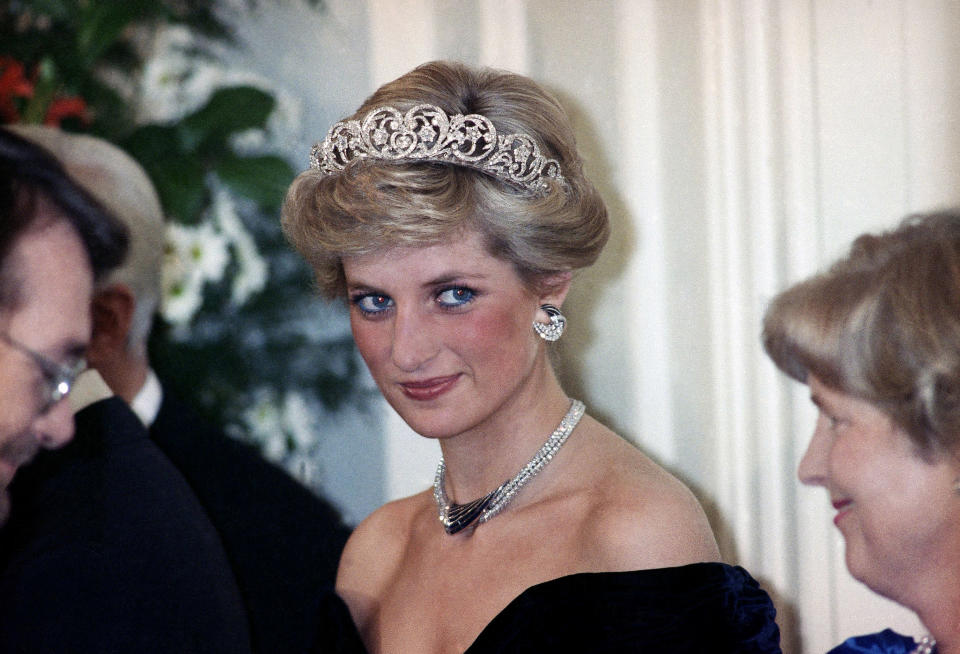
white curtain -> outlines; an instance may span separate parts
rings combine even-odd
[[[784,381],[761,352],[758,335],[762,315],[769,297],[837,257],[857,233],[892,225],[902,215],[960,201],[960,4],[952,0],[385,0],[328,0],[326,12],[316,17],[300,6],[272,9],[242,26],[250,63],[297,91],[305,102],[304,162],[309,141],[321,139],[330,123],[352,111],[374,87],[429,59],[448,58],[507,68],[530,75],[554,90],[573,117],[589,173],[605,195],[613,218],[613,237],[599,264],[578,276],[565,310],[572,326],[563,344],[561,376],[570,395],[582,398],[596,416],[687,481],[710,513],[726,559],[746,566],[776,598],[786,653],[824,652],[847,636],[890,626],[918,635],[922,630],[911,615],[859,586],[845,572],[842,543],[831,524],[829,501],[823,490],[800,488],[794,468],[805,447],[815,419],[804,389]],[[351,517],[362,517],[376,502],[342,490],[348,483],[379,489],[382,501],[422,489],[430,482],[438,451],[383,406],[382,433],[356,455],[340,456],[346,439],[364,439],[364,434],[331,437],[328,490]]]

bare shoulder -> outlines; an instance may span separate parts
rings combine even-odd
[[[376,608],[375,603],[398,570],[405,550],[409,541],[415,516],[421,509],[429,493],[425,492],[410,497],[390,502],[375,511],[358,525],[349,538],[342,553],[337,575],[336,590],[348,605],[356,623],[361,626]]]
[[[584,546],[585,554],[599,570],[628,570],[676,566],[699,562],[719,560],[719,550],[707,518],[699,502],[687,486],[632,445],[595,421],[591,421],[592,436],[588,445],[595,450],[592,469],[585,477],[594,482],[589,492],[584,493],[589,509],[584,515],[581,530],[585,537]]]

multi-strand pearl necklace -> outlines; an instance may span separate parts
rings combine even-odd
[[[455,534],[473,524],[474,528],[494,517],[505,508],[521,488],[549,462],[567,439],[578,423],[584,412],[585,406],[580,400],[574,400],[561,422],[531,460],[512,478],[485,496],[464,504],[459,504],[450,502],[445,491],[445,463],[441,454],[434,481],[434,495],[438,509],[439,519],[448,534]]]
[[[929,635],[922,638],[913,650],[911,650],[910,654],[933,654],[936,650],[936,640]]]

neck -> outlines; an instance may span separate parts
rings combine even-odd
[[[515,394],[481,425],[468,432],[444,440],[440,443],[446,466],[446,492],[451,500],[460,503],[470,501],[488,493],[518,473],[543,444],[557,426],[570,407],[570,400],[563,392],[553,375],[549,373],[546,383],[537,385],[536,392]]]
[[[937,643],[937,654],[960,654],[960,574],[953,574],[939,566],[937,574],[923,583],[920,591],[916,593],[918,600],[910,604]]]
[[[922,622],[930,631],[931,636],[937,641],[937,654],[960,654],[960,616],[955,603],[952,612],[943,610],[934,612],[929,611],[924,614],[918,614]]]
[[[105,381],[114,393],[130,404],[146,382],[149,369],[149,363],[145,356],[139,356],[135,353],[126,351],[103,362],[97,362],[96,367]]]

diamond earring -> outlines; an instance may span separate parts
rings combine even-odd
[[[546,341],[551,342],[557,341],[562,335],[566,325],[566,318],[556,306],[549,304],[545,304],[540,307],[549,317],[550,323],[533,322],[533,328],[540,337]]]

